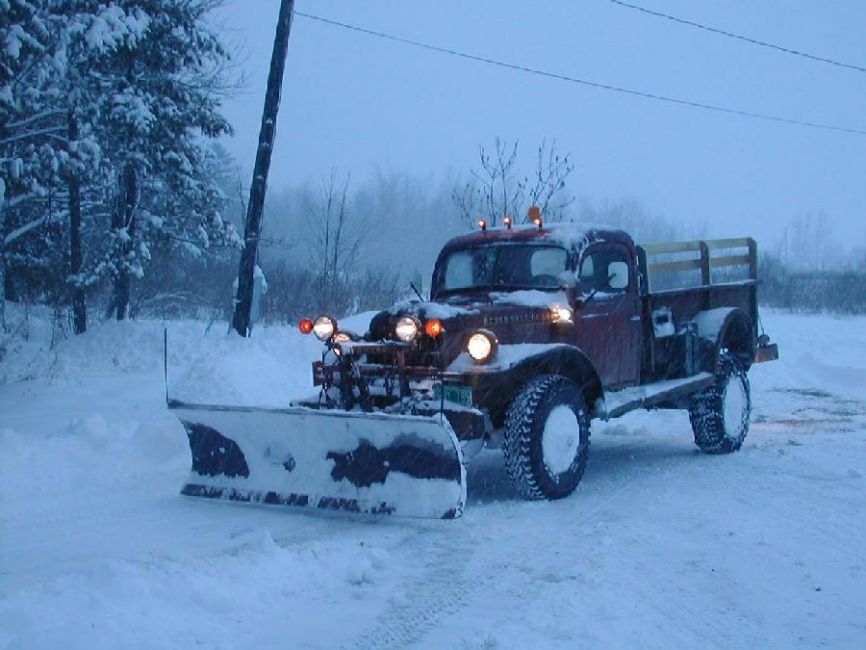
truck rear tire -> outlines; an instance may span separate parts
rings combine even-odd
[[[558,499],[570,495],[579,484],[588,459],[590,431],[590,416],[583,393],[573,381],[560,375],[544,375],[529,382],[517,395],[508,410],[506,418],[504,450],[506,469],[512,484],[523,497],[530,499]]]
[[[724,351],[719,355],[716,383],[694,395],[689,406],[689,415],[694,435],[695,442],[702,451],[716,454],[729,453],[739,450],[748,433],[751,409],[750,386],[744,366],[730,353]]]

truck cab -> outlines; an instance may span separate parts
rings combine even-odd
[[[489,229],[453,240],[446,245],[438,259],[432,280],[431,301],[436,302],[478,304],[492,312],[498,304],[505,312],[502,316],[490,315],[485,321],[503,344],[564,342],[576,346],[589,357],[604,386],[614,388],[637,384],[640,378],[641,342],[640,280],[633,241],[626,232],[610,228],[567,225],[548,228],[521,228]],[[534,322],[521,308],[542,308]],[[546,307],[552,317],[544,319]]]

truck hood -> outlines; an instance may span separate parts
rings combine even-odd
[[[548,343],[556,340],[551,315],[551,307],[555,305],[567,305],[568,301],[564,291],[526,290],[528,291],[494,292],[476,295],[456,297],[446,302],[414,301],[402,301],[379,313],[373,318],[366,338],[370,340],[385,340],[394,339],[394,329],[398,320],[404,316],[411,316],[417,319],[422,327],[427,320],[436,319],[441,321],[445,330],[437,346],[423,334],[418,341],[419,352],[430,352],[437,347],[440,354],[439,363],[446,366],[460,354],[465,344],[465,339],[472,331],[482,328],[493,332],[501,344]]]

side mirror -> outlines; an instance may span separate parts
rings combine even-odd
[[[567,290],[567,296],[569,301],[569,305],[574,309],[577,309],[587,304],[595,298],[595,295],[599,292],[595,289],[590,289],[579,284],[568,289]]]

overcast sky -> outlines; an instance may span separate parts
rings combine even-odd
[[[753,234],[767,245],[776,245],[787,222],[808,213],[828,215],[845,246],[866,245],[866,136],[771,123],[657,102],[511,71],[403,45],[296,17],[293,23],[269,187],[277,189],[324,176],[333,165],[359,179],[379,168],[440,178],[449,171],[466,171],[476,163],[479,144],[491,144],[495,136],[520,140],[525,159],[543,138],[555,138],[561,151],[570,152],[577,167],[569,182],[575,194],[598,198],[636,197],[650,210],[676,220],[708,224],[715,236]],[[866,130],[866,73],[811,61],[651,17],[604,0],[459,2],[296,0],[298,10],[421,41],[598,82],[727,107]],[[806,52],[866,67],[866,2],[858,0],[632,0],[636,4]],[[226,144],[249,175],[252,168],[279,0],[230,0],[218,19],[229,28],[229,40],[240,48],[248,80],[246,91],[226,105],[226,112],[237,132]]]

